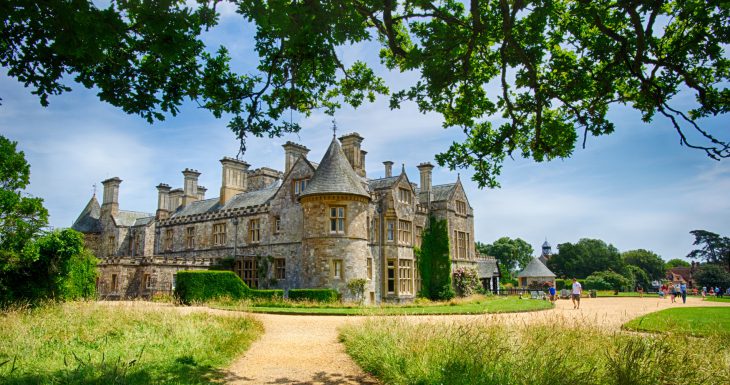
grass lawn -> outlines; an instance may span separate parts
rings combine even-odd
[[[255,302],[247,301],[233,302],[227,301],[213,302],[208,305],[214,308],[252,312],[287,314],[342,315],[429,315],[452,314],[472,314],[518,312],[543,310],[553,308],[548,301],[541,300],[519,299],[515,297],[491,297],[477,296],[466,299],[460,299],[447,302],[432,302],[401,305],[386,305],[374,307],[337,304],[303,303],[286,301],[274,302]]]
[[[461,322],[440,322],[414,323],[402,318],[368,319],[362,322],[345,326],[340,329],[340,338],[351,357],[366,371],[372,374],[385,384],[400,385],[434,385],[439,384],[462,385],[621,385],[689,384],[696,385],[725,385],[730,383],[730,370],[727,365],[730,355],[729,339],[716,336],[701,339],[659,335],[649,336],[607,332],[588,324],[581,326],[567,326],[554,323],[543,323],[524,325],[496,322],[492,319],[472,320]],[[679,360],[670,363],[666,359]]]
[[[172,309],[144,309],[79,302],[0,312],[0,384],[211,384],[222,378],[221,368],[228,365],[234,358],[244,352],[263,331],[262,324],[248,317],[230,316],[218,316],[202,313],[182,315]]]
[[[730,297],[720,297],[720,298],[712,296],[709,296],[705,298],[705,301],[716,302],[730,302]]]
[[[659,311],[642,316],[632,320],[624,325],[625,329],[652,332],[669,332],[685,334],[696,336],[704,336],[716,334],[720,334],[730,336],[730,307],[685,307],[681,308],[672,308]]]

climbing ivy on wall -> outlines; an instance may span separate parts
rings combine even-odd
[[[450,250],[448,232],[448,225],[446,220],[437,220],[434,216],[429,216],[429,224],[424,231],[422,238],[422,246],[417,256],[421,275],[422,283],[421,291],[418,295],[434,300],[445,300],[453,298],[455,294],[452,287]]]

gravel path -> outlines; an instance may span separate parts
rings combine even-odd
[[[224,371],[226,383],[243,385],[256,384],[337,385],[358,384],[378,384],[377,380],[362,371],[344,351],[344,346],[338,342],[338,328],[348,323],[357,323],[368,318],[353,316],[321,316],[252,314],[264,324],[265,332],[260,339],[253,343],[249,350]],[[570,300],[559,300],[553,310],[525,313],[473,315],[418,316],[401,317],[411,322],[506,322],[526,325],[533,322],[547,322],[566,325],[581,323],[614,331],[629,320],[641,315],[671,307],[702,306],[730,306],[730,303],[704,302],[697,298],[687,298],[687,304],[678,303],[672,304],[670,300],[648,297],[642,298],[629,297],[582,299],[581,309],[574,309]],[[199,307],[176,307],[181,312],[207,311],[219,314],[234,315],[238,313]],[[141,306],[150,306],[149,303],[135,302]]]

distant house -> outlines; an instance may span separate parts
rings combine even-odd
[[[551,271],[537,258],[533,258],[531,262],[520,272],[517,274],[519,286],[521,288],[540,286],[547,282],[554,286],[556,275]]]
[[[696,287],[694,275],[697,271],[701,263],[693,261],[690,267],[676,267],[667,269],[666,274],[666,278],[670,283],[675,284],[679,284],[684,283],[690,288]]]

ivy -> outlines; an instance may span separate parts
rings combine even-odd
[[[421,273],[422,283],[422,287],[419,295],[434,300],[448,300],[455,296],[451,280],[451,265],[450,250],[448,232],[448,225],[446,220],[437,220],[434,216],[429,216],[429,225],[424,231],[422,239],[422,247],[418,253],[419,268]]]

